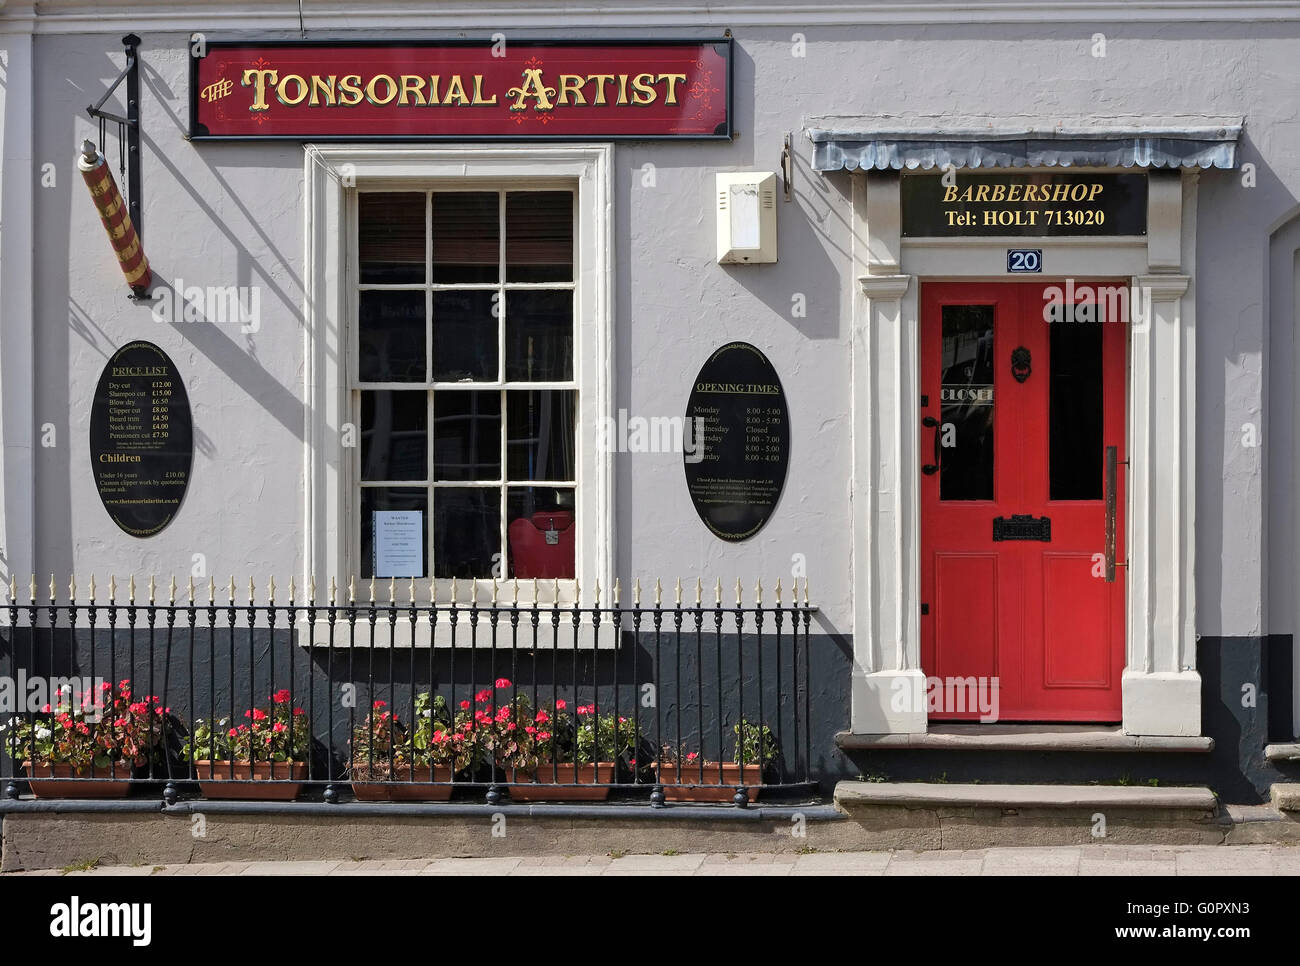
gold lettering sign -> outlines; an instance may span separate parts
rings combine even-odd
[[[1145,235],[1147,184],[1145,174],[1020,172],[991,174],[950,173],[903,176],[901,195],[904,237],[1116,235]]]

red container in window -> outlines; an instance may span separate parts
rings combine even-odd
[[[575,575],[575,532],[573,512],[569,510],[536,511],[531,517],[521,517],[511,521],[507,530],[514,571],[513,576],[520,579],[572,579]]]

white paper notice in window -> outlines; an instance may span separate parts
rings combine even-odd
[[[381,511],[373,511],[373,573],[376,578],[395,577],[424,577],[424,542],[422,522],[423,510]]]

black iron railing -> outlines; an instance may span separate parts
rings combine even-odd
[[[787,592],[755,586],[748,601],[737,582],[733,603],[724,604],[721,584],[681,586],[621,600],[617,585],[611,605],[567,599],[532,584],[474,585],[468,595],[418,600],[414,581],[338,591],[297,600],[292,581],[281,604],[272,581],[263,602],[225,587],[150,588],[138,600],[133,579],[123,601],[113,580],[106,601],[97,600],[93,579],[83,602],[70,582],[68,600],[38,599],[34,580],[24,602],[11,584],[0,630],[0,677],[12,699],[0,709],[0,778],[6,795],[106,794],[111,782],[133,794],[159,794],[169,803],[193,792],[216,797],[293,797],[408,799],[463,797],[480,800],[610,797],[660,803],[673,799],[749,802],[757,790],[807,791],[812,753],[810,721],[811,615],[806,581]]]

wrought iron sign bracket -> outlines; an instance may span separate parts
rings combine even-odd
[[[119,142],[121,146],[120,165],[126,171],[128,212],[142,243],[143,235],[142,199],[140,100],[139,65],[138,48],[142,39],[133,33],[122,38],[126,56],[126,65],[97,103],[87,108],[88,115],[99,121],[99,136],[100,150],[104,149],[106,122],[111,121],[118,125]],[[103,106],[125,79],[126,85],[126,117],[103,110]]]

